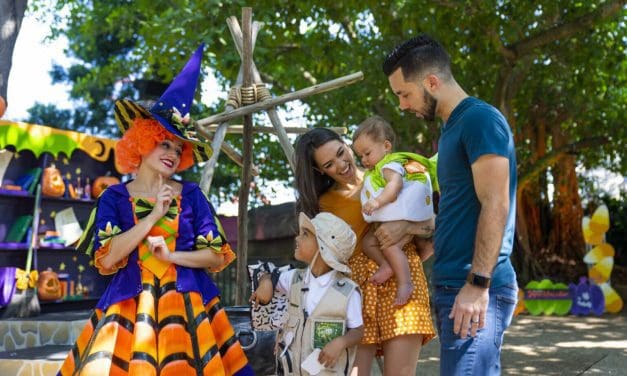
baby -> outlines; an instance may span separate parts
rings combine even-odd
[[[366,171],[361,196],[363,217],[366,221],[375,223],[399,220],[422,222],[428,231],[420,236],[430,237],[433,231],[434,215],[432,199],[432,179],[435,179],[435,164],[432,160],[413,153],[392,153],[395,136],[391,127],[382,117],[374,116],[363,121],[353,136],[353,148]],[[397,282],[396,306],[406,304],[414,290],[407,258],[403,251],[404,243],[398,243],[385,249],[381,250],[372,230],[363,238],[363,252],[378,264],[379,268],[370,280],[374,283],[381,284],[388,280],[394,274]]]

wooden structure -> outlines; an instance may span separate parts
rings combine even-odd
[[[294,151],[276,110],[276,106],[295,100],[303,99],[312,95],[330,91],[356,82],[363,79],[363,73],[359,72],[277,97],[273,98],[265,86],[253,61],[253,51],[257,35],[262,26],[260,22],[252,22],[252,8],[244,7],[242,11],[242,25],[241,29],[236,17],[232,16],[227,19],[227,23],[242,62],[235,85],[230,91],[225,112],[196,121],[195,125],[199,134],[212,141],[213,154],[205,167],[200,185],[204,192],[208,192],[210,187],[220,150],[225,150],[224,137],[229,127],[228,121],[237,117],[243,117],[243,125],[241,129],[243,136],[243,152],[241,158],[242,171],[238,213],[238,235],[236,284],[238,289],[236,293],[236,304],[245,304],[247,297],[247,280],[248,198],[252,174],[258,172],[252,162],[252,141],[254,132],[263,132],[267,129],[255,128],[252,123],[252,114],[262,110],[267,113],[273,126],[273,131],[277,136],[293,171],[294,168],[293,155]]]

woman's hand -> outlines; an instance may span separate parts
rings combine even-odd
[[[395,244],[400,243],[404,244],[412,240],[413,234],[412,230],[414,223],[408,221],[400,220],[398,221],[382,222],[375,232],[375,235],[379,241],[381,249],[385,249],[390,247]]]
[[[149,248],[150,252],[158,259],[164,261],[171,262],[171,254],[163,237],[159,236],[155,237],[149,236],[148,238]]]
[[[150,214],[155,222],[162,218],[168,211],[170,204],[174,197],[174,192],[172,187],[168,185],[163,183],[163,177],[159,174],[159,183],[160,187],[156,198],[156,202],[154,207]]]

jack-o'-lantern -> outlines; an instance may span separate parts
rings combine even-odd
[[[92,197],[96,198],[100,196],[100,195],[108,186],[120,183],[120,180],[116,177],[106,175],[108,176],[101,176],[95,179],[92,188]]]
[[[63,293],[59,279],[57,273],[49,269],[41,272],[39,276],[37,291],[38,291],[38,296],[40,300],[57,300],[62,298]]]
[[[47,196],[60,197],[65,193],[65,184],[62,178],[59,170],[58,170],[53,163],[51,166],[44,169],[43,174],[42,189],[42,193]]]

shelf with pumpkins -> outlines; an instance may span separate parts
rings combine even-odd
[[[113,156],[114,140],[32,124],[0,120],[0,209],[3,215],[0,219],[0,267],[16,267],[24,270],[32,234],[36,234],[33,244],[32,269],[41,273],[49,269],[56,278],[67,283],[55,285],[64,287],[60,298],[48,300],[54,302],[90,300],[101,295],[108,279],[99,275],[91,265],[91,258],[77,252],[73,247],[81,233],[95,204],[95,198],[108,185],[119,182],[120,175],[116,170]],[[41,196],[35,195],[37,186],[41,186]],[[51,296],[41,296],[45,302]],[[79,289],[70,287],[80,285]]]

